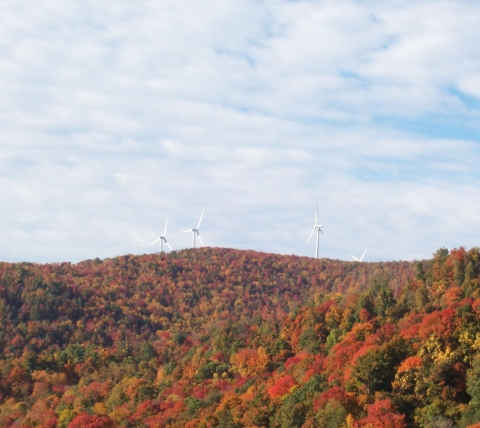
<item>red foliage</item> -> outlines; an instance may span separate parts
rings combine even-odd
[[[53,409],[69,407],[81,412],[70,426],[112,426],[112,419],[137,425],[178,427],[228,423],[240,426],[266,426],[282,412],[282,398],[299,387],[310,426],[315,426],[314,413],[329,404],[343,406],[351,415],[346,422],[350,427],[368,408],[368,415],[355,424],[360,427],[404,427],[404,419],[386,399],[369,406],[365,404],[386,395],[396,374],[422,368],[422,376],[406,372],[394,379],[403,388],[394,388],[388,396],[397,401],[402,393],[414,394],[412,401],[421,408],[428,404],[422,394],[432,380],[443,388],[436,398],[447,400],[455,412],[463,409],[472,360],[478,352],[477,347],[463,345],[476,337],[462,332],[478,332],[478,321],[468,313],[472,310],[480,316],[480,299],[473,301],[480,291],[480,251],[455,250],[447,257],[444,251],[424,267],[432,281],[414,280],[416,263],[377,263],[359,264],[222,249],[202,249],[158,255],[128,256],[104,260],[91,260],[72,265],[0,264],[0,299],[4,309],[0,314],[0,327],[4,335],[0,387],[2,408],[0,426],[55,426],[57,417]],[[378,395],[364,388],[357,398],[345,390],[356,385],[356,359],[377,346],[387,350],[378,356],[388,358],[388,377]],[[453,365],[422,363],[422,354],[415,354],[433,334],[459,356]],[[393,307],[377,318],[369,304],[376,301],[376,289],[369,286],[374,278],[389,278],[389,288],[401,287]],[[462,285],[463,270],[468,269],[468,281]],[[110,418],[86,413],[104,414],[111,411]],[[368,306],[359,303],[368,294]],[[396,342],[399,331],[405,341]],[[338,385],[324,391],[326,385]],[[370,307],[371,314],[360,306]]]
[[[327,403],[332,400],[335,400],[342,404],[346,409],[352,409],[357,403],[354,394],[346,392],[343,388],[338,386],[334,386],[322,393],[319,397],[314,400],[313,405],[313,409],[315,412],[320,409],[324,408]]]
[[[363,347],[365,343],[361,341],[357,341],[354,334],[350,333],[341,341],[333,347],[330,354],[325,361],[325,367],[329,382],[330,381],[337,380],[342,380],[344,376],[345,368],[349,365],[357,351]]]
[[[287,371],[291,369],[295,366],[300,363],[305,359],[311,356],[309,353],[305,352],[301,352],[301,353],[289,358],[285,361],[284,366]]]
[[[42,423],[36,428],[56,428],[58,420],[57,416],[53,410],[49,410],[42,413]]]
[[[138,423],[149,417],[150,417],[158,413],[160,409],[158,402],[151,400],[146,400],[138,406],[136,412],[130,417],[130,422],[134,423]]]
[[[425,315],[419,328],[418,332],[419,338],[426,339],[435,333],[439,338],[448,339],[450,335],[452,335],[455,329],[455,310],[451,308],[447,308],[442,311],[437,311],[427,315]]]
[[[359,311],[359,318],[362,323],[368,322],[372,317],[371,313],[367,310],[367,309],[363,308]]]
[[[406,339],[416,338],[417,337],[421,322],[423,318],[422,315],[415,313],[411,313],[406,316],[401,320],[399,321],[398,326],[401,336]]]
[[[218,352],[211,356],[211,360],[214,361],[221,362],[225,362],[226,360],[226,358],[223,352]]]
[[[356,365],[355,364],[356,360],[359,358],[360,358],[366,354],[373,349],[377,349],[378,347],[379,346],[371,345],[364,345],[351,357],[350,364]]]
[[[480,316],[480,297],[479,299],[475,299],[472,305],[474,311],[477,316]]]
[[[276,380],[274,385],[267,390],[270,397],[274,399],[282,397],[290,392],[292,388],[296,386],[296,383],[292,376],[286,375]]]
[[[376,428],[402,428],[406,427],[405,420],[405,415],[401,415],[397,413],[395,409],[388,398],[383,400],[378,400],[367,408],[367,417],[355,422],[355,427]]]
[[[163,402],[160,407],[160,413],[148,418],[143,420],[142,423],[152,428],[164,427],[166,425],[165,422],[170,419],[177,419],[179,414],[186,409],[183,402],[179,402],[175,403],[171,402]]]
[[[388,342],[389,340],[393,338],[393,337],[397,331],[397,329],[395,325],[389,323],[382,326],[377,334],[377,338],[380,344],[381,343]]]
[[[106,416],[90,415],[86,413],[80,413],[72,420],[68,426],[68,428],[111,428],[115,426],[114,421]]]
[[[315,308],[315,311],[321,314],[326,315],[329,311],[332,305],[336,305],[334,301],[329,301]]]

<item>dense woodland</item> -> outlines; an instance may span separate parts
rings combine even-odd
[[[159,255],[128,256],[70,264],[0,263],[0,427],[89,428],[116,427],[348,427],[467,427],[480,422],[480,249],[438,250],[431,260],[420,262],[363,263],[313,259],[234,250],[206,248]]]

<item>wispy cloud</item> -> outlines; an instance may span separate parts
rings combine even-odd
[[[313,249],[305,244],[313,219],[314,201],[318,199],[325,234],[320,254],[328,257],[347,258],[369,246],[368,259],[409,259],[427,257],[439,247],[471,246],[479,244],[480,152],[480,47],[472,41],[479,39],[480,6],[470,1],[295,1],[278,0],[227,2],[148,1],[104,3],[85,1],[40,0],[36,2],[5,1],[0,4],[0,258],[4,260],[62,261],[155,250],[147,245],[158,234],[168,214],[170,241],[175,249],[190,246],[190,237],[178,232],[197,223],[202,207],[206,207],[202,236],[206,244],[303,255],[313,254]]]

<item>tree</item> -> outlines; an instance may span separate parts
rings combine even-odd
[[[319,410],[316,415],[316,420],[319,428],[340,428],[344,426],[346,418],[348,413],[344,406],[339,402],[335,400],[330,400],[323,409]]]
[[[480,422],[480,356],[477,356],[474,360],[472,364],[472,368],[467,371],[467,391],[471,398],[471,399],[463,413],[461,421],[461,426],[464,427],[471,425],[475,423]]]
[[[114,424],[113,420],[106,416],[90,415],[86,413],[81,413],[72,420],[68,426],[68,428],[113,428],[115,424]]]
[[[389,399],[382,400],[378,400],[367,408],[367,417],[360,420],[355,423],[354,427],[377,428],[405,428],[405,416],[398,414]]]
[[[358,382],[365,385],[369,394],[378,391],[391,391],[397,368],[403,359],[408,355],[409,350],[405,340],[397,336],[389,342],[377,347],[373,347],[363,355],[356,359],[353,366],[352,378]]]

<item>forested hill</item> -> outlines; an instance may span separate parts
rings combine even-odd
[[[418,263],[403,262],[365,263],[313,259],[234,250],[206,248],[159,255],[128,256],[70,264],[0,263],[0,426],[49,427],[338,427],[369,426],[382,427],[467,425],[480,420],[480,322],[480,250],[438,250],[433,259]]]

